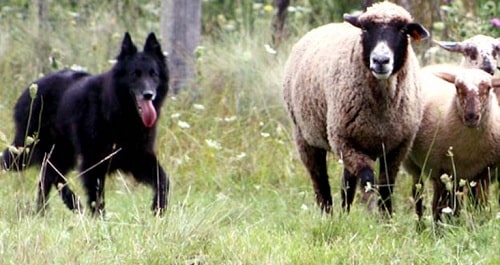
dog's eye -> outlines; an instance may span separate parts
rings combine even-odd
[[[132,76],[136,78],[140,78],[142,74],[143,73],[139,70],[136,70],[132,72]]]
[[[149,74],[150,74],[151,77],[155,77],[159,75],[158,74],[154,69],[151,69]]]

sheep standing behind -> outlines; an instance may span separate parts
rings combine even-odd
[[[295,139],[300,157],[312,179],[317,202],[323,211],[330,212],[332,204],[332,200],[327,171],[326,155],[328,151],[334,152],[342,159],[344,167],[343,178],[342,206],[348,211],[353,201],[358,178],[363,186],[374,185],[374,161],[380,157],[380,176],[377,184],[380,197],[379,204],[381,211],[392,214],[391,194],[399,167],[408,152],[420,123],[422,113],[419,82],[416,75],[419,65],[409,41],[410,37],[417,40],[428,37],[428,31],[419,24],[413,23],[410,14],[403,8],[389,2],[382,2],[369,7],[366,12],[358,16],[344,15],[344,20],[349,23],[334,23],[319,27],[309,32],[295,45],[287,62],[283,87],[284,98],[293,123]]]
[[[424,111],[422,123],[417,134],[411,151],[404,163],[404,167],[414,178],[413,195],[416,200],[416,212],[420,221],[423,213],[421,192],[423,175],[429,175],[434,184],[434,195],[432,205],[434,220],[439,220],[443,209],[448,208],[458,211],[458,206],[454,192],[458,188],[457,184],[461,179],[478,183],[478,191],[487,192],[489,182],[488,169],[497,165],[500,160],[500,110],[497,99],[493,93],[493,87],[500,87],[500,80],[479,69],[467,69],[456,66],[449,66],[436,65],[422,68],[419,73],[421,78],[424,104]],[[484,199],[486,194],[477,194]]]
[[[463,57],[460,66],[467,68],[476,68],[481,69],[493,75],[497,67],[497,62],[500,56],[500,38],[495,38],[483,35],[477,35],[460,42],[438,41],[434,41],[437,45],[446,50],[453,52],[463,53]]]
[[[460,66],[467,68],[476,68],[481,69],[493,75],[498,67],[498,59],[500,59],[500,38],[495,38],[484,35],[477,35],[460,42],[434,41],[438,46],[448,51],[461,53],[463,56]],[[500,88],[493,88],[498,100],[500,97]],[[500,174],[497,173],[497,181],[500,185]],[[499,189],[498,201],[500,205],[500,187]]]

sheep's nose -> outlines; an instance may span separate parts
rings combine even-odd
[[[373,56],[372,59],[372,63],[378,65],[382,65],[389,64],[390,60],[390,58],[386,56]]]
[[[473,112],[469,113],[466,113],[465,116],[465,120],[468,122],[477,123],[478,120],[479,122],[480,116],[480,115]]]
[[[492,75],[495,73],[495,69],[489,65],[487,66],[483,66],[482,69],[483,70],[488,73]]]

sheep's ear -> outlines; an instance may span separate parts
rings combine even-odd
[[[497,38],[496,40],[495,49],[498,51],[500,51],[500,38]]]
[[[449,72],[437,71],[439,72],[434,72],[433,74],[442,79],[446,81],[451,83],[455,83],[456,75],[456,74]]]
[[[433,43],[436,44],[442,48],[449,51],[454,52],[463,52],[464,48],[464,47],[461,42],[457,42],[439,41],[433,40]]]
[[[500,88],[500,77],[492,77],[491,82],[493,88]]]
[[[412,37],[415,41],[419,41],[426,38],[430,37],[430,34],[427,29],[420,24],[418,23],[410,23],[406,25],[406,29],[405,30],[408,35]]]
[[[361,28],[361,25],[358,18],[359,18],[359,16],[351,15],[346,13],[346,14],[343,15],[344,22],[345,21],[356,27]]]

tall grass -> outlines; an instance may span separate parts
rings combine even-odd
[[[224,33],[217,40],[205,38],[199,51],[197,93],[183,93],[168,98],[162,111],[156,144],[159,159],[169,173],[172,183],[168,209],[164,217],[156,219],[149,210],[152,193],[149,188],[136,183],[127,175],[117,173],[107,181],[106,192],[107,215],[105,220],[92,219],[89,214],[78,215],[67,210],[55,191],[50,195],[48,212],[43,217],[35,213],[34,206],[39,169],[33,168],[23,172],[0,172],[0,264],[354,264],[496,264],[500,257],[500,219],[495,218],[499,206],[493,201],[489,210],[476,213],[465,210],[458,223],[443,225],[444,233],[438,233],[430,219],[430,210],[425,211],[426,227],[420,234],[416,232],[416,218],[410,198],[411,178],[401,172],[395,191],[395,214],[392,220],[383,219],[356,203],[348,215],[340,211],[340,187],[341,167],[334,156],[329,157],[330,180],[334,197],[334,214],[322,216],[315,202],[312,185],[296,154],[289,122],[281,97],[281,81],[283,67],[295,36],[275,54],[269,53],[263,46],[269,42],[269,22],[262,20],[254,34]],[[54,29],[46,34],[50,45],[61,65],[79,64],[95,74],[111,67],[107,61],[117,55],[123,31],[130,30],[134,39],[140,46],[148,31],[157,31],[157,26],[139,20],[137,28],[128,28],[114,13],[100,10],[74,25],[94,25],[94,27],[73,28],[70,17],[62,16],[61,21],[53,23]],[[0,73],[2,80],[0,92],[0,129],[9,141],[13,136],[12,110],[16,99],[29,82],[43,74],[41,65],[50,63],[46,58],[37,58],[33,48],[37,38],[25,21],[12,16],[7,24],[2,22]],[[79,196],[85,194],[73,172],[69,184]],[[431,195],[427,189],[422,192],[428,202]]]

